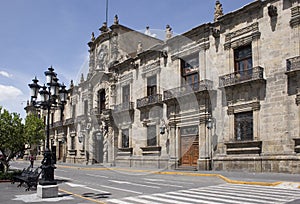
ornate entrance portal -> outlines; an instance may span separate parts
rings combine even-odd
[[[196,126],[192,126],[188,127],[185,127],[181,129],[180,149],[180,157],[181,155],[180,164],[182,166],[191,166],[195,167],[197,166],[197,162],[199,158],[199,144],[198,127]]]

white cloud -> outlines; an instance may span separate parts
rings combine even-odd
[[[0,75],[1,75],[8,78],[12,77],[12,75],[5,71],[0,71]]]
[[[3,101],[10,100],[10,101],[17,98],[17,97],[22,95],[23,94],[21,90],[13,86],[9,86],[1,85],[0,83],[0,101]]]

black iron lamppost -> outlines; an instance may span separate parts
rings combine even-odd
[[[211,132],[213,127],[213,124],[214,122],[212,118],[208,118],[206,122],[206,126],[209,131],[208,140],[209,140],[208,142],[209,158],[209,166],[208,164],[209,170],[212,170],[213,166],[213,162],[212,153],[213,149],[212,144],[212,136]]]
[[[31,101],[33,106],[39,109],[47,110],[47,115],[46,138],[46,145],[44,153],[44,157],[42,163],[42,178],[39,183],[42,185],[53,185],[57,184],[54,178],[55,161],[56,159],[51,151],[49,146],[50,140],[50,113],[53,108],[57,108],[59,107],[63,108],[66,102],[67,96],[68,91],[65,89],[66,85],[58,83],[57,75],[51,66],[45,73],[47,84],[43,86],[40,86],[36,77],[32,80],[34,82],[29,85],[31,92]],[[38,102],[38,92],[40,96],[40,100]]]

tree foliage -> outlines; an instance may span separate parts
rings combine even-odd
[[[0,150],[2,154],[0,158],[0,162],[4,165],[4,171],[7,171],[9,166],[9,161],[13,158],[19,153],[31,147],[36,144],[39,144],[42,139],[44,139],[44,126],[43,121],[36,116],[31,114],[26,117],[25,126],[22,122],[22,119],[19,114],[15,113],[10,113],[5,109],[0,106]]]
[[[24,130],[24,135],[26,139],[27,144],[31,147],[35,145],[40,144],[41,141],[45,139],[45,126],[43,121],[34,114],[30,114],[26,116]]]

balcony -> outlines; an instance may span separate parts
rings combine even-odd
[[[114,112],[118,112],[129,111],[134,109],[134,102],[127,102],[119,104],[114,107]]]
[[[137,109],[145,108],[145,107],[161,103],[162,101],[162,95],[160,94],[156,94],[154,95],[146,96],[146,97],[139,99],[137,99]]]
[[[51,127],[52,128],[56,128],[64,126],[63,125],[63,121],[56,121],[58,122],[54,122]]]
[[[288,75],[297,71],[300,71],[300,56],[298,56],[296,57],[290,58],[286,60],[286,74],[288,74]]]
[[[203,92],[203,91],[212,90],[213,86],[213,82],[205,79],[193,84],[189,84],[179,87],[164,91],[164,99],[165,101],[176,98],[180,97],[194,93]]]
[[[262,67],[258,66],[259,67],[254,67],[254,68],[242,71],[235,72],[219,77],[219,86],[220,88],[232,86],[248,82],[251,82],[260,80],[264,80],[263,76],[263,72],[264,70]]]
[[[75,122],[74,118],[68,118],[67,120],[66,118],[64,125],[73,125]]]

